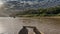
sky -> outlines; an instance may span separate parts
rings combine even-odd
[[[2,2],[7,1],[21,1],[19,0],[0,0],[0,1],[4,1]],[[40,0],[41,1],[45,1],[45,2],[49,0]],[[37,1],[38,1],[38,0],[34,0]],[[30,1],[31,1],[32,0],[30,0]]]
[[[7,1],[21,1],[19,0],[0,0],[0,4],[2,4]]]
[[[19,0],[0,0],[3,1],[21,1]],[[30,0],[30,1],[31,1],[32,0]],[[36,0],[36,1],[37,1],[38,0]],[[42,1],[43,0],[41,0],[41,1]]]
[[[3,2],[4,1],[0,0],[0,4],[3,4]]]
[[[3,2],[10,1],[21,1],[19,0],[0,0],[0,4],[3,4]],[[55,1],[57,0],[55,0],[43,0],[44,3],[45,2],[52,1],[50,2]],[[37,1],[38,0],[36,0],[36,1]],[[42,0],[41,0],[41,1],[42,1]]]

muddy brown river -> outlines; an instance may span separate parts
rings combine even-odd
[[[60,18],[41,18],[39,19],[35,18],[37,19],[33,18],[20,18],[22,17],[18,18],[20,17],[15,18],[9,17],[0,17],[0,34],[18,34],[18,33],[22,28],[24,26],[33,26],[37,27],[37,29],[41,32],[45,34],[60,34]],[[35,34],[30,27],[29,32],[29,34]]]

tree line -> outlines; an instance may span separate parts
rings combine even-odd
[[[56,7],[44,8],[40,8],[36,10],[34,9],[25,10],[25,11],[17,13],[16,16],[18,15],[23,16],[21,15],[25,16],[23,15],[28,16],[60,16],[60,6],[54,6]]]

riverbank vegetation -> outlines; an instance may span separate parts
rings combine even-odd
[[[26,10],[22,12],[17,13],[16,16],[22,16],[20,17],[24,16],[31,17],[43,16],[60,16],[60,6],[56,6],[56,7],[44,8],[40,8],[36,10],[34,9]]]

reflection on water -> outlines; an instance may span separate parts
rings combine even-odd
[[[24,26],[36,26],[38,30],[44,33],[45,34],[60,34],[60,24],[59,26],[60,22],[59,24],[60,20],[59,22],[60,19],[51,19],[43,18],[39,19],[29,18],[23,18],[19,17],[21,18],[16,17],[18,18],[6,17],[0,17],[0,34],[4,34],[2,33],[7,34],[18,34],[18,33],[22,28]],[[31,33],[33,33],[32,31]],[[57,21],[56,22],[56,20],[57,20]],[[57,24],[58,24],[58,25],[57,26]],[[29,33],[30,33],[30,32],[29,31]]]

